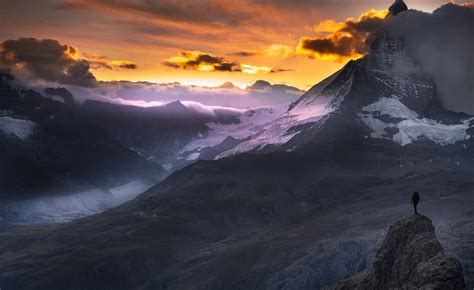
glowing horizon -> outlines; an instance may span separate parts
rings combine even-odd
[[[190,1],[187,10],[173,1],[155,1],[145,2],[132,0],[124,1],[94,0],[90,1],[76,0],[61,1],[49,0],[41,2],[26,0],[19,3],[6,3],[0,14],[2,21],[13,25],[4,25],[0,37],[1,41],[26,37],[41,39],[53,39],[72,48],[67,51],[67,55],[74,59],[85,59],[91,63],[91,71],[98,81],[124,80],[137,82],[144,81],[159,83],[179,82],[183,84],[215,87],[229,81],[242,88],[259,80],[290,85],[302,89],[307,89],[338,70],[351,58],[358,58],[363,54],[353,51],[349,56],[325,55],[304,51],[301,47],[302,39],[324,38],[333,33],[335,39],[342,36],[334,33],[348,19],[358,20],[372,10],[372,16],[383,17],[386,9],[394,1],[354,1],[333,3],[304,1],[295,4],[291,1],[243,1],[237,2],[221,0],[206,1],[206,5],[193,5]],[[406,1],[410,8],[431,12],[445,2],[434,0]],[[38,21],[39,17],[49,21]],[[167,9],[168,14],[161,12]]]

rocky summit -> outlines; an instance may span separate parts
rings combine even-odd
[[[370,269],[354,275],[347,279],[326,288],[327,290],[344,289],[467,289],[465,285],[462,266],[458,260],[445,256],[444,251],[436,236],[434,227],[430,219],[422,215],[412,215],[412,216],[391,226],[387,235]]]

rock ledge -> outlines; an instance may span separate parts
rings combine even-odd
[[[430,219],[422,215],[414,215],[406,219],[398,222],[391,226],[382,246],[379,250],[371,268],[363,272],[354,275],[340,282],[325,288],[329,290],[341,289],[466,289],[462,267],[459,261],[445,256],[443,249],[436,236],[434,227]]]

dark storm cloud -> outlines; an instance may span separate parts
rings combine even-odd
[[[431,14],[418,11],[408,11],[391,18],[387,24],[388,28],[393,34],[404,38],[411,54],[424,70],[434,78],[441,101],[446,108],[456,111],[466,112],[474,115],[474,4],[457,5],[449,3],[442,6]]]
[[[304,38],[301,43],[301,47],[305,50],[313,51],[323,55],[338,55],[344,57],[349,57],[353,56],[353,52],[361,49],[357,46],[358,42],[352,37],[341,37],[339,38]]]
[[[1,44],[0,57],[0,62],[1,66],[9,68],[12,72],[24,75],[30,78],[44,80],[44,81],[83,86],[93,86],[96,81],[95,77],[90,71],[90,66],[87,61],[78,59],[78,52],[76,48],[68,45],[61,45],[58,41],[51,39],[40,40],[33,38],[21,38],[17,40],[6,40]]]

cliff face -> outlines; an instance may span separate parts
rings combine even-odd
[[[421,215],[414,215],[406,219],[398,222],[390,227],[388,234],[373,263],[371,268],[327,288],[332,290],[341,289],[466,289],[462,267],[459,261],[445,256],[443,249],[436,236],[431,220]]]

